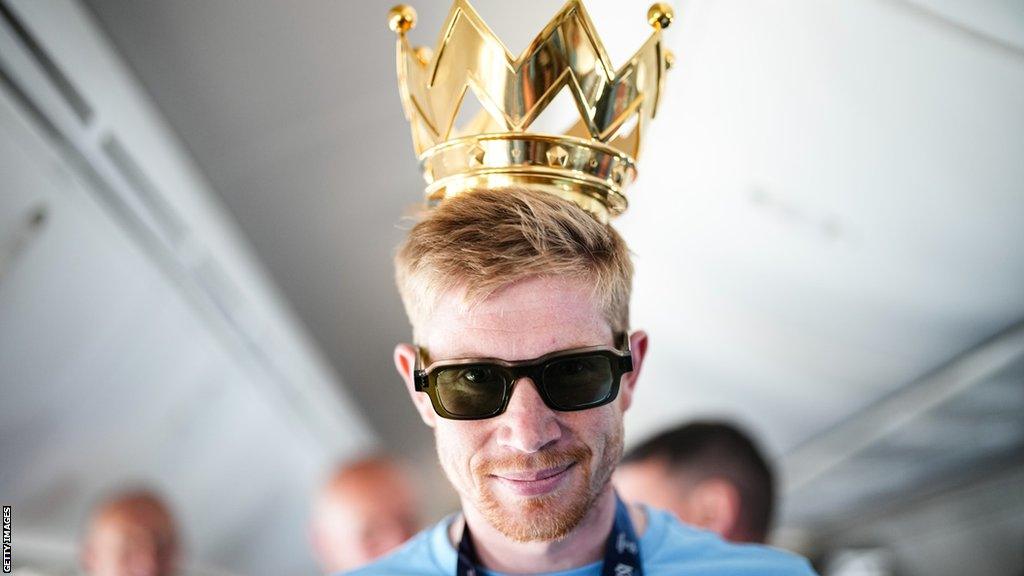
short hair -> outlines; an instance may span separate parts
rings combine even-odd
[[[628,451],[623,457],[622,464],[636,463],[654,460],[664,462],[672,473],[681,473],[697,482],[716,477],[725,479],[736,487],[740,497],[739,530],[758,541],[764,541],[770,528],[774,509],[775,483],[771,468],[752,438],[733,424],[715,421],[699,421],[682,425],[660,433]]]
[[[155,491],[149,488],[140,486],[121,490],[110,494],[94,503],[88,520],[92,522],[109,515],[120,515],[135,518],[141,518],[149,522],[158,522],[161,526],[166,527],[176,540],[177,528],[173,512],[163,498]]]
[[[410,231],[395,257],[396,282],[416,338],[420,338],[424,320],[443,296],[453,290],[461,290],[468,306],[479,303],[498,291],[519,281],[534,277],[550,277],[578,279],[588,282],[613,332],[626,332],[629,327],[629,305],[633,268],[627,245],[616,231],[576,205],[551,193],[523,188],[474,190],[446,200],[428,212]]]

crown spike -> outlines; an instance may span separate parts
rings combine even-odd
[[[649,24],[656,29],[663,30],[670,26],[674,18],[674,11],[669,4],[663,2],[659,2],[654,4],[649,8],[647,16]]]
[[[403,4],[399,4],[390,9],[388,15],[388,26],[391,31],[397,34],[403,35],[415,27],[417,15],[415,9],[410,6]]]

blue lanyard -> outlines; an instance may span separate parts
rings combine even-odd
[[[623,501],[616,494],[616,511],[614,524],[606,543],[604,560],[602,570],[602,576],[643,576],[638,539],[635,533],[627,508]],[[469,525],[465,525],[458,549],[457,576],[480,576],[480,571],[477,567],[479,560],[470,536]]]

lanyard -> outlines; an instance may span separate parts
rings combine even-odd
[[[637,538],[626,506],[616,494],[616,508],[615,521],[605,547],[605,555],[602,570],[602,576],[642,576],[639,542]],[[479,576],[480,572],[477,566],[479,562],[467,524],[464,528],[458,549],[457,576]]]

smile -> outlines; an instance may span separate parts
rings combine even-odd
[[[491,475],[504,487],[515,494],[521,496],[537,496],[549,493],[557,489],[568,475],[568,471],[575,466],[575,461],[561,466],[534,471],[500,472]]]

